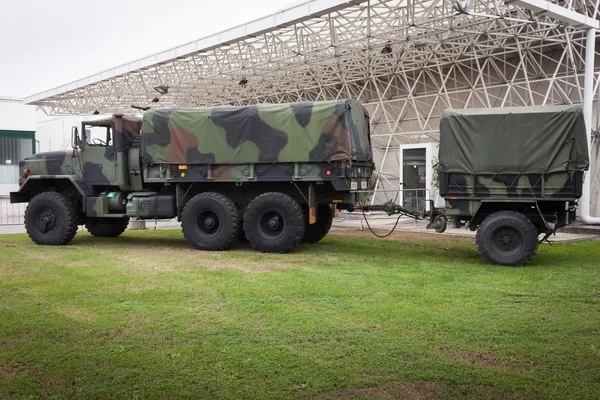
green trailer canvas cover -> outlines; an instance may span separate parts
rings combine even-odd
[[[548,106],[480,109],[445,110],[440,122],[440,167],[442,172],[465,174],[524,174],[564,172],[587,170],[589,164],[585,125],[581,105],[569,106]]]
[[[354,100],[306,102],[287,104],[268,104],[234,107],[156,109],[145,112],[142,127],[142,156],[146,164],[166,163],[171,164],[228,164],[349,161],[370,161],[372,157],[367,114],[362,106]]]

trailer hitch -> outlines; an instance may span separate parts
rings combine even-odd
[[[447,219],[444,215],[440,213],[440,210],[436,208],[433,200],[428,200],[429,204],[429,212],[423,213],[408,209],[402,206],[395,204],[392,200],[379,205],[364,205],[359,202],[359,208],[361,211],[364,219],[371,233],[378,237],[383,238],[387,237],[393,233],[397,226],[401,217],[404,216],[418,220],[430,220],[425,229],[433,229],[438,233],[443,233],[446,229],[448,224]],[[365,211],[383,211],[389,216],[397,214],[399,215],[392,229],[386,235],[380,235],[374,232],[369,223],[366,216]]]

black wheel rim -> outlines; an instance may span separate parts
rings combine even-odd
[[[270,210],[265,212],[260,216],[259,221],[259,232],[263,238],[271,240],[275,240],[283,236],[285,228],[285,221],[283,217],[280,213],[275,210]]]
[[[221,221],[218,215],[214,211],[210,210],[203,210],[198,213],[196,220],[196,230],[202,237],[207,238],[212,238],[216,236],[219,232],[221,228]]]
[[[56,213],[54,209],[46,208],[41,208],[36,214],[36,219],[35,223],[38,230],[44,234],[51,234],[55,232],[58,227],[58,219]]]
[[[520,250],[523,245],[523,236],[517,229],[510,227],[500,227],[494,231],[492,239],[495,247],[498,251],[504,253],[511,253]]]

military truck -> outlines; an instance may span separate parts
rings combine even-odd
[[[179,219],[185,237],[192,247],[203,250],[225,250],[233,244],[241,232],[253,247],[264,252],[289,252],[301,241],[315,243],[324,237],[331,227],[334,203],[341,208],[361,201],[373,170],[369,116],[361,104],[352,100],[232,107],[155,109],[145,112],[142,120],[123,115],[115,115],[107,119],[83,122],[80,130],[74,127],[69,151],[39,153],[20,163],[20,189],[10,194],[11,203],[28,202],[25,214],[25,228],[34,243],[46,245],[65,245],[73,239],[79,225],[84,225],[91,234],[98,237],[116,237],[126,229],[130,218],[147,219]]]
[[[476,240],[478,251],[485,261],[492,264],[521,265],[532,259],[538,248],[538,243],[560,228],[575,220],[577,200],[581,197],[584,173],[589,164],[585,125],[582,108],[578,105],[533,107],[445,110],[440,122],[439,183],[440,195],[445,198],[444,216],[458,226],[464,226],[477,231]]]
[[[440,121],[439,188],[446,207],[435,208],[431,199],[428,212],[416,212],[390,202],[380,205],[364,205],[373,168],[368,112],[355,100],[235,107],[155,109],[145,113],[142,120],[118,114],[104,120],[85,122],[72,132],[72,150],[37,154],[19,164],[22,173],[19,192],[11,193],[11,202],[28,202],[24,221],[30,238],[38,244],[66,244],[72,240],[79,225],[84,224],[92,235],[100,237],[120,236],[132,216],[139,219],[178,218],[185,237],[194,249],[222,250],[231,246],[238,236],[245,237],[253,247],[264,252],[289,252],[301,241],[316,243],[328,233],[333,219],[333,204],[339,209],[379,210],[430,221],[428,227],[442,233],[449,222],[477,231],[476,240],[479,253],[489,264],[524,265],[535,255],[539,242],[575,220],[577,201],[582,193],[583,175],[589,164],[584,118],[580,106],[563,106],[446,110]]]

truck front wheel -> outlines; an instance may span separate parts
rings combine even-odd
[[[28,234],[32,241],[41,245],[64,245],[69,243],[74,237],[77,231],[78,216],[72,201],[63,194],[55,192],[45,192],[35,196],[29,203],[25,211],[25,227]]]
[[[278,192],[268,192],[257,197],[249,204],[244,216],[244,227],[245,235],[252,247],[263,252],[286,253],[292,250],[303,238],[305,231],[304,213],[300,205],[291,196]]]
[[[96,237],[116,237],[120,235],[124,232],[128,225],[129,221],[129,217],[119,218],[98,218],[88,217],[85,223],[85,226],[89,233]]]
[[[237,237],[240,223],[239,213],[234,203],[227,197],[219,193],[213,192],[206,192],[197,195],[190,200],[185,206],[181,217],[183,234],[192,247],[201,250],[217,251],[226,249],[232,245]]]
[[[476,240],[478,251],[482,258],[489,264],[511,266],[519,266],[528,263],[536,253],[538,248],[538,237],[536,228],[528,218],[521,214],[513,211],[501,211],[488,216],[481,224],[477,232]]]

